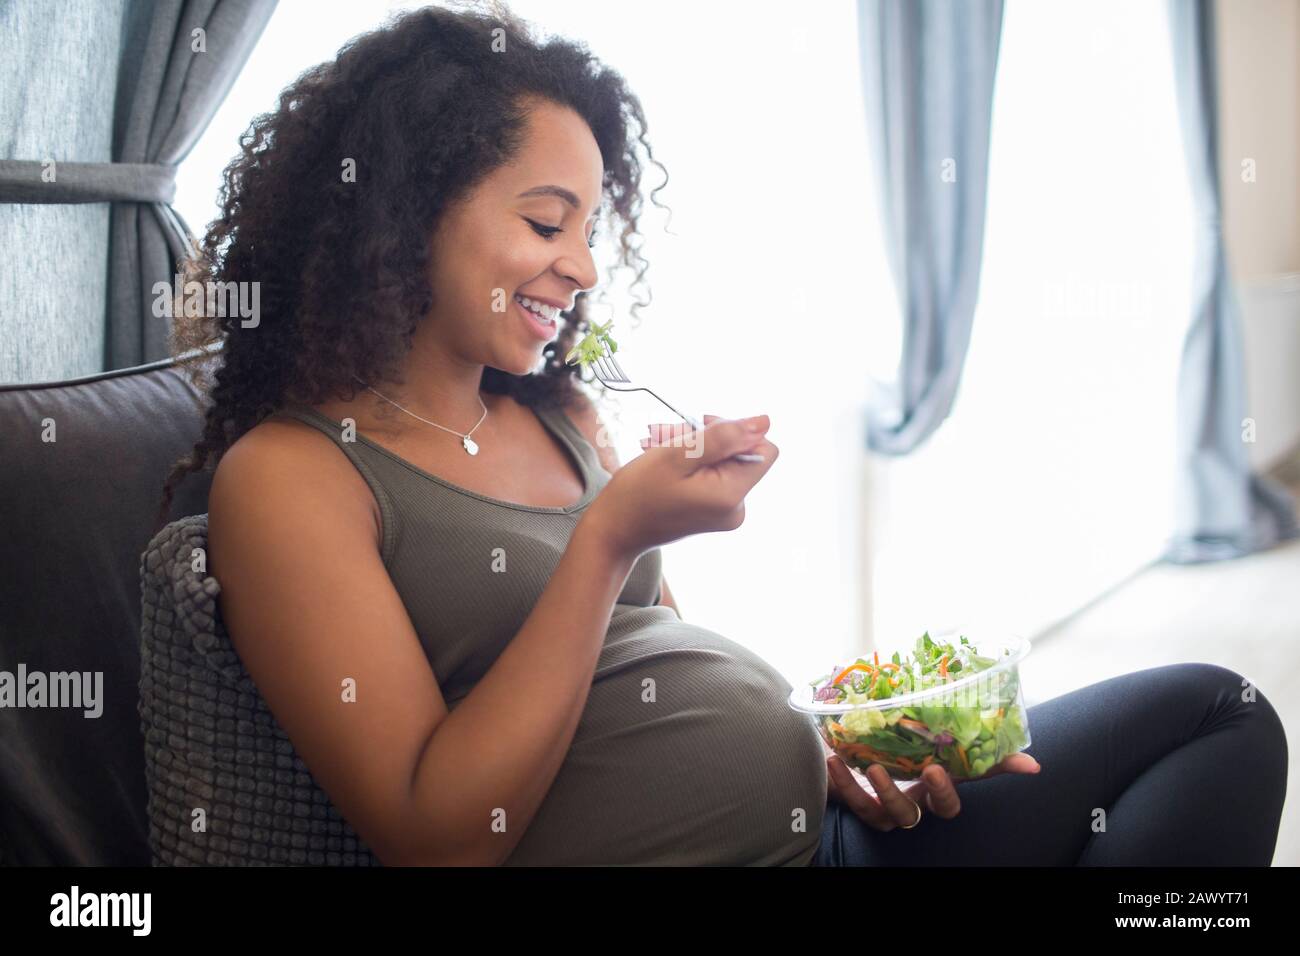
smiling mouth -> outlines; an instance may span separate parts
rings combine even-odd
[[[558,329],[557,323],[542,316],[522,304],[516,297],[513,303],[532,331],[540,338],[548,341]]]

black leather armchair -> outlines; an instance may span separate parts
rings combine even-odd
[[[7,865],[150,865],[144,751],[137,703],[140,674],[141,555],[153,536],[164,477],[175,460],[189,452],[202,431],[202,404],[182,365],[213,360],[203,354],[59,382],[0,386],[0,673],[0,699],[0,863]],[[95,706],[18,706],[28,691],[16,681],[23,670],[29,674],[91,676],[87,689],[101,688]],[[206,512],[210,475],[201,473],[187,477],[179,486],[167,520]]]

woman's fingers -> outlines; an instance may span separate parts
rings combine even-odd
[[[828,774],[832,777],[837,797],[858,817],[875,829],[885,831],[895,828],[893,823],[884,807],[859,784],[843,760],[834,754],[827,758]]]
[[[873,764],[868,767],[867,776],[875,788],[879,800],[896,826],[909,827],[919,821],[917,810],[919,804],[901,791],[885,769],[878,764]]]
[[[1041,765],[1030,754],[1023,752],[1011,755],[992,767],[980,777],[967,779],[958,779],[956,783],[968,783],[1005,773],[1035,774],[1041,770]]]
[[[653,423],[648,426],[648,438],[651,445],[672,444],[693,430],[691,426],[683,422],[674,423]],[[704,415],[704,422],[706,426],[719,419],[715,416]]]
[[[683,422],[676,423],[655,423],[648,425],[648,435],[639,442],[643,448],[654,447],[664,444],[671,444],[692,430],[690,425]],[[716,421],[720,420],[719,416],[704,414],[702,423],[706,427]]]
[[[867,776],[877,793],[874,797],[858,783],[849,769],[838,756],[828,757],[828,772],[835,775],[838,795],[853,813],[873,828],[886,832],[899,827],[910,827],[918,820],[916,803],[898,789],[883,767],[875,763],[867,769]]]
[[[1025,752],[1020,752],[1007,757],[993,768],[999,772],[1035,774],[1041,770],[1041,766],[1034,757]]]
[[[654,447],[673,444],[674,438],[682,434],[680,429],[670,423],[656,423],[648,426],[648,435],[640,440],[639,444],[644,448]]]
[[[919,782],[906,792],[906,796],[938,816],[947,819],[955,817],[960,811],[960,800],[950,774],[940,765],[931,765],[923,771]]]
[[[956,785],[971,780],[954,780],[945,768],[937,764],[927,767],[917,782],[905,791],[901,790],[881,765],[872,763],[865,774],[877,793],[875,797],[863,788],[840,757],[827,752],[828,786],[832,797],[847,805],[858,817],[872,827],[886,832],[897,827],[909,827],[918,819],[916,807],[945,819],[952,819],[960,813],[961,804]],[[1032,756],[1024,752],[1012,755],[990,769],[981,779],[1001,773],[1037,773],[1042,768]]]

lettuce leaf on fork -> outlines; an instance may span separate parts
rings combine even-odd
[[[612,326],[613,319],[604,324],[593,323],[588,334],[573,347],[565,357],[566,364],[572,364],[576,359],[584,369],[607,353],[611,355],[617,351],[618,345],[609,335],[609,330]]]

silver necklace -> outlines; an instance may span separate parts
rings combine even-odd
[[[425,423],[457,435],[462,438],[462,444],[469,455],[477,455],[479,447],[470,437],[487,416],[488,411],[480,396],[476,396],[483,408],[483,415],[475,426],[467,433],[460,433],[428,420],[406,409],[397,403],[379,393],[371,387],[366,385],[367,389],[382,399],[392,404],[407,414]]]

